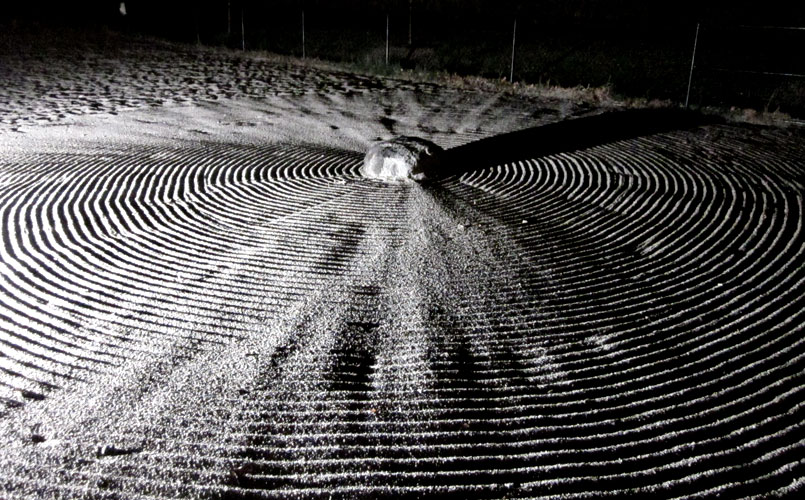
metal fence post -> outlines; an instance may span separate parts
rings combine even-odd
[[[517,20],[515,17],[513,29],[512,44],[511,62],[510,75],[510,83],[513,83],[514,66],[515,58],[516,36]]]
[[[408,34],[408,43],[409,47],[412,46],[412,8],[413,0],[409,0],[409,13]]]
[[[387,14],[386,17],[386,37],[385,58],[385,63],[387,67],[389,63],[389,14]]]
[[[697,23],[696,33],[694,43],[693,51],[690,68],[689,77],[685,102],[685,108],[688,108],[691,87],[697,47],[700,25],[700,23]]]
[[[305,13],[303,9],[302,11],[302,59],[306,58],[305,37]]]
[[[242,51],[245,51],[245,31],[244,24],[245,26],[244,17],[244,10],[242,6],[241,11],[241,33],[242,47]]]
[[[201,45],[200,33],[200,29],[199,25],[200,23],[199,19],[200,17],[198,5],[195,9],[194,14],[194,24],[196,36],[196,43],[197,45]]]

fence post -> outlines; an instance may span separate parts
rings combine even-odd
[[[244,25],[245,27],[244,18],[244,9],[245,8],[241,7],[241,35],[242,47],[242,51],[245,51],[245,30]]]
[[[689,77],[685,102],[685,108],[687,109],[689,104],[689,100],[691,87],[697,47],[700,25],[700,23],[697,23],[696,33],[695,35],[693,51],[690,68]]]
[[[389,15],[387,12],[386,19],[386,37],[385,58],[385,63],[387,67],[389,63]]]
[[[514,66],[515,60],[516,34],[517,20],[515,17],[513,29],[512,44],[511,62],[510,75],[510,83],[513,83]]]
[[[305,35],[305,12],[306,11],[302,10],[302,59],[306,59]]]
[[[409,13],[408,34],[408,43],[409,47],[412,46],[412,4],[413,0],[409,0]]]
[[[231,1],[227,1],[227,37],[231,36]],[[229,39],[226,43],[230,43]]]
[[[194,12],[194,23],[196,38],[196,43],[197,45],[201,45],[199,21],[199,8],[197,5]]]

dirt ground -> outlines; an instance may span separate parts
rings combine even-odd
[[[632,114],[610,121],[587,103],[503,94],[346,73],[269,57],[161,43],[105,33],[67,43],[3,40],[0,79],[0,495],[4,498],[579,498],[625,496],[760,498],[802,494],[805,465],[803,158],[803,131],[697,121],[670,122],[664,114]],[[397,135],[423,136],[453,152],[455,174],[432,184],[388,184],[362,179],[357,172],[368,144]]]

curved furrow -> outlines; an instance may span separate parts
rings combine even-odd
[[[19,238],[6,238],[6,257],[2,260],[15,267],[3,277],[18,291],[7,296],[8,304],[16,306],[10,314],[15,320],[34,317],[53,324],[70,339],[61,342],[71,348],[76,348],[75,342],[89,342],[114,350],[121,341],[129,341],[126,334],[113,333],[128,327],[125,320],[139,315],[138,334],[149,333],[158,340],[165,335],[159,329],[176,310],[176,302],[186,302],[187,286],[176,287],[164,286],[166,276],[172,279],[171,267],[177,274],[195,266],[206,271],[209,266],[197,260],[213,247],[197,247],[198,234],[221,247],[221,238],[208,238],[193,218],[179,219],[155,216],[150,218],[149,223],[161,218],[163,223],[157,236],[142,231],[144,238],[126,241],[126,246],[107,245],[79,222],[99,215],[91,210],[98,204],[81,203],[82,198],[103,197],[104,189],[87,194],[86,185],[98,187],[78,168],[77,183],[64,185],[69,179],[66,173],[59,177],[61,183],[43,192],[16,191],[16,200],[38,200],[32,206],[8,201],[4,206],[11,209],[6,227]],[[147,181],[144,195],[129,195],[127,200],[152,199],[161,191],[160,184],[176,185],[182,170],[175,165],[157,164],[148,170],[164,170],[167,181],[158,179]],[[198,286],[197,300],[191,302],[197,320],[203,320],[205,308],[211,321],[215,321],[217,309],[232,294],[220,292],[210,297]],[[249,248],[264,247],[276,241],[272,234],[268,240],[255,237],[235,242],[240,248],[233,252],[225,247],[225,255],[235,253],[231,267],[244,266],[243,256],[255,253]],[[33,220],[34,230],[42,219],[27,214],[49,212],[54,215],[48,226],[57,228],[44,237],[36,229],[32,238],[24,238],[30,231],[18,231],[18,220]],[[166,242],[174,249],[180,233],[197,248],[187,246],[192,252],[173,253],[173,261],[166,265]],[[39,338],[25,340],[22,344],[40,344],[53,336],[43,336],[44,330],[40,327]],[[125,171],[136,165],[138,155],[133,155],[119,165]],[[118,213],[133,212],[129,207],[111,205],[108,210]],[[156,241],[162,246],[152,251],[141,243]],[[192,163],[183,156],[173,154],[170,159]],[[101,349],[91,353],[103,358],[109,354]],[[118,166],[101,164],[101,171],[107,171]],[[266,211],[266,204],[259,198],[251,195]],[[239,183],[243,176],[239,174],[230,178]],[[127,300],[113,300],[124,293]],[[151,321],[143,321],[143,315],[152,316]],[[65,350],[49,344],[56,352]],[[83,167],[94,168],[90,160]],[[297,190],[297,202],[304,191]],[[145,301],[153,302],[143,311]],[[125,173],[121,182],[129,182]],[[66,218],[70,223],[59,224]],[[105,258],[99,260],[100,250]],[[91,341],[87,336],[96,334]],[[21,205],[20,213],[14,210]]]
[[[299,145],[241,146],[215,143],[105,151],[83,155],[30,155],[30,176],[15,158],[0,178],[0,219],[3,223],[0,307],[0,403],[5,408],[0,491],[10,498],[168,498],[380,498],[585,498],[656,495],[663,497],[784,495],[802,491],[805,391],[805,248],[801,172],[797,138],[780,134],[758,139],[735,127],[718,125],[620,140],[583,149],[494,165],[467,165],[467,172],[429,185],[386,184],[360,179],[357,153]]]

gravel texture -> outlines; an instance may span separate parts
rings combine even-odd
[[[596,111],[575,103],[513,97],[330,72],[245,55],[118,39],[57,44],[47,53],[6,42],[0,91],[0,447],[0,498],[419,498],[771,497],[803,494],[805,412],[805,236],[803,232],[803,136],[800,131],[708,124],[624,134],[542,155],[526,141],[503,161],[469,144],[504,133],[544,125]],[[398,135],[418,135],[450,149],[462,162],[453,175],[433,184],[387,184],[359,174],[366,146]]]

